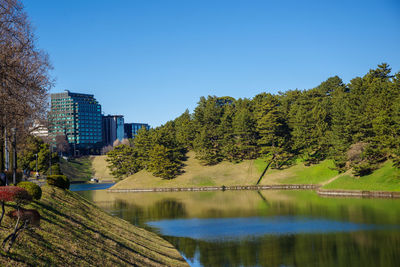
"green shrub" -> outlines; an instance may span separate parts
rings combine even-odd
[[[33,199],[38,200],[40,199],[42,195],[42,191],[39,185],[35,184],[36,183],[24,181],[17,184],[17,186],[23,188],[27,191],[29,195],[31,195]]]
[[[62,189],[69,189],[70,185],[70,182],[68,178],[64,175],[50,175],[48,176],[47,177],[47,184],[50,185],[58,187]]]
[[[374,169],[374,167],[370,164],[365,162],[354,166],[353,169],[353,175],[358,176],[362,176],[370,174]]]

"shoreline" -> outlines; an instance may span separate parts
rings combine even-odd
[[[358,190],[327,189],[319,189],[323,185],[309,184],[284,184],[282,185],[260,185],[256,186],[248,185],[226,186],[216,186],[194,187],[174,187],[164,188],[160,187],[156,188],[142,188],[120,189],[107,189],[106,191],[109,193],[130,193],[153,192],[188,192],[214,191],[237,190],[315,190],[318,195],[322,197],[343,197],[366,198],[400,198],[400,192],[392,191],[380,191]]]
[[[113,193],[116,192],[120,193],[133,192],[166,192],[189,191],[214,191],[237,190],[304,190],[317,189],[321,185],[305,184],[285,184],[283,185],[248,185],[226,186],[216,186],[194,187],[185,187],[153,188],[143,188],[121,189],[107,189],[107,192]]]
[[[338,189],[334,190],[330,189],[319,189],[315,191],[317,192],[319,196],[326,197],[345,197],[366,198],[400,198],[400,192],[392,191],[379,191],[357,190],[344,190]]]

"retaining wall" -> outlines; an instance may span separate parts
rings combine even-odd
[[[254,186],[250,185],[236,186],[218,186],[210,187],[212,186],[204,187],[192,187],[184,188],[186,187],[178,188],[162,188],[126,189],[107,189],[108,192],[165,192],[188,191],[202,191],[235,190],[304,190],[317,189],[320,185],[300,184],[292,184],[290,185],[262,185]]]
[[[318,189],[317,192],[320,196],[335,197],[350,197],[371,198],[400,198],[400,192],[380,191],[371,191],[349,190],[330,190]]]

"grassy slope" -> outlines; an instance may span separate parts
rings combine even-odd
[[[154,177],[151,173],[144,171],[132,175],[113,186],[112,189],[119,189],[169,187],[186,187],[244,185],[254,185],[257,181],[259,177],[266,165],[262,160],[250,160],[237,164],[227,162],[223,162],[214,166],[204,166],[195,158],[193,152],[188,152],[188,161],[185,161],[184,173],[171,180],[164,180],[158,177]],[[301,163],[285,170],[268,170],[260,184],[315,184],[323,182],[337,175],[337,172],[330,169],[333,165],[332,161],[325,161],[320,164],[309,167],[305,166]]]
[[[91,177],[95,177],[101,180],[113,180],[114,178],[109,172],[107,167],[106,156],[92,156],[88,157],[83,157],[75,159],[68,161],[61,159],[61,165],[60,163],[61,171],[72,181],[89,181]]]
[[[349,175],[345,175],[328,184],[323,187],[323,189],[335,189],[358,190],[383,191],[400,191],[400,170],[392,167],[392,162],[388,161],[379,169],[373,172],[372,174],[358,178],[353,177]]]
[[[92,171],[92,162],[90,158],[91,157],[85,156],[87,157],[83,157],[67,161],[61,158],[60,162],[60,166],[61,172],[67,176],[71,181],[89,181],[93,174]]]
[[[107,156],[103,155],[101,156],[92,156],[91,159],[93,174],[93,176],[101,180],[114,180],[114,178],[110,173],[109,169],[107,168],[107,164],[106,160]]]
[[[42,198],[39,202],[31,204],[31,208],[37,209],[42,217],[40,229],[23,232],[18,238],[16,243],[8,255],[0,249],[0,266],[124,266],[128,265],[151,266],[188,266],[176,249],[169,243],[153,233],[136,227],[123,220],[107,214],[75,193],[44,185]],[[0,234],[1,241],[10,230],[2,228]],[[10,226],[10,222],[8,216],[2,224]]]
[[[334,165],[332,160],[325,160],[320,163],[315,165],[310,166],[306,166],[302,163],[299,163],[289,168],[283,170],[269,169],[266,173],[260,184],[319,184],[324,182],[337,175],[338,175],[338,172],[332,169]]]
[[[227,162],[223,162],[217,165],[211,166],[203,166],[194,156],[194,152],[188,152],[188,160],[184,162],[185,166],[183,169],[184,173],[171,180],[167,180],[156,177],[146,171],[141,171],[123,180],[112,187],[113,189],[122,188],[143,188],[166,187],[194,187],[207,186],[238,185],[255,184],[260,174],[254,166],[254,161],[250,160],[237,164]]]

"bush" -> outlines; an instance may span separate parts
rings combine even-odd
[[[20,187],[14,186],[1,186],[0,189],[0,201],[5,202],[14,202],[18,205],[21,205],[29,203],[32,200],[32,196],[28,193],[26,189]]]
[[[373,166],[368,163],[364,162],[354,166],[353,169],[353,174],[356,176],[362,176],[370,174],[374,170]]]
[[[22,188],[26,189],[27,192],[31,195],[33,199],[38,200],[40,199],[42,195],[42,191],[39,185],[36,184],[32,182],[21,182],[17,184],[18,187],[22,187]]]
[[[70,185],[70,182],[68,178],[64,175],[50,175],[48,176],[47,177],[47,184],[50,185],[58,187],[62,189],[69,189]]]

